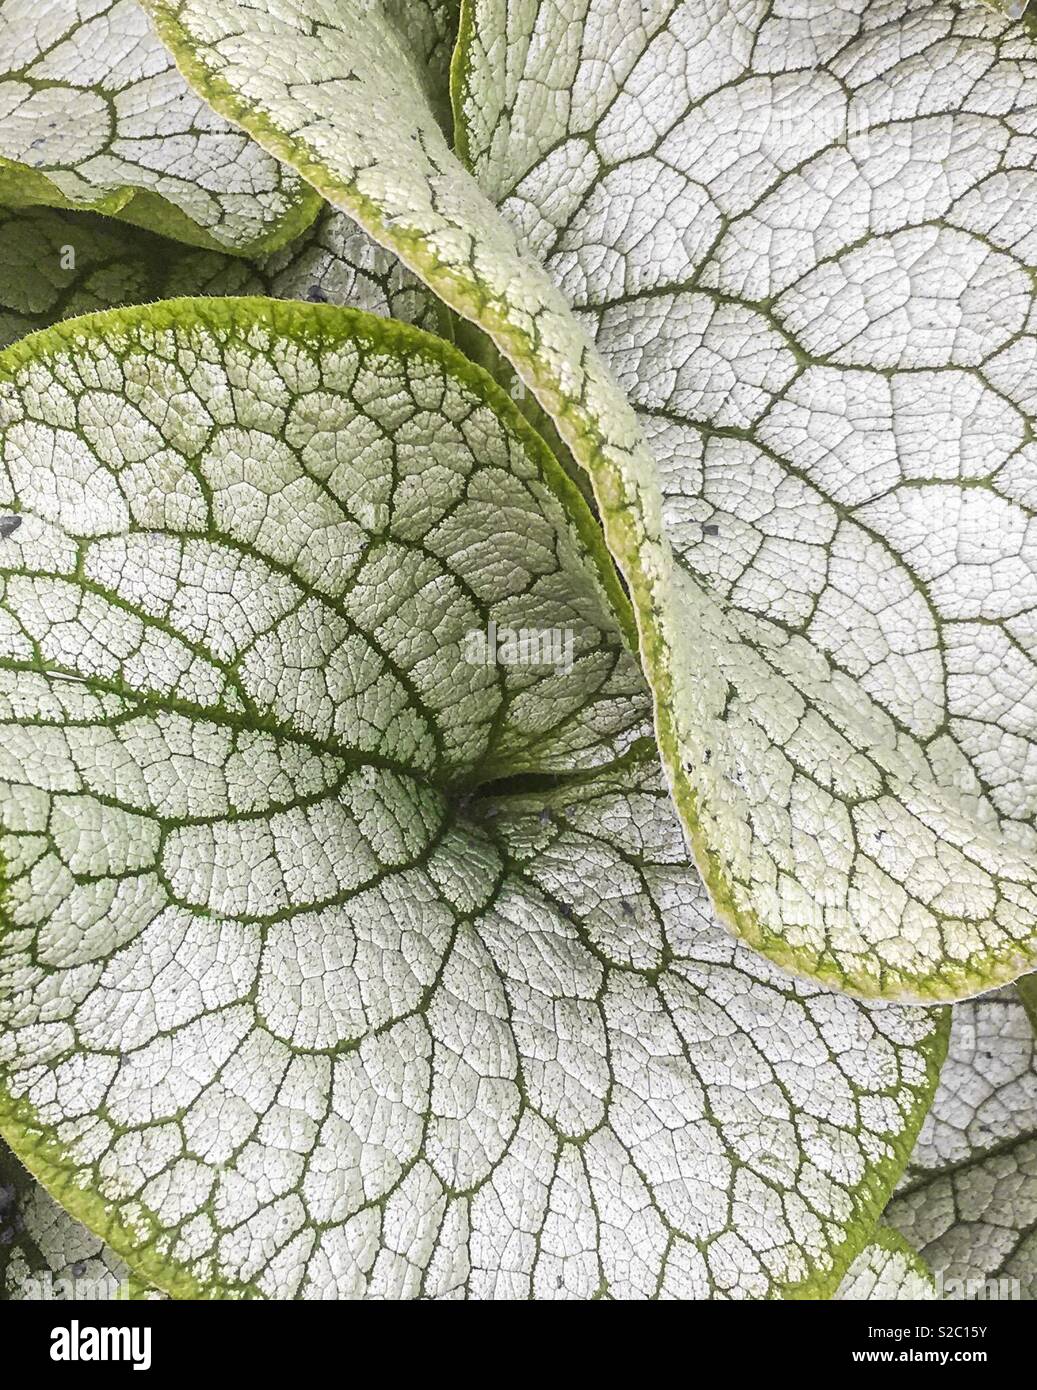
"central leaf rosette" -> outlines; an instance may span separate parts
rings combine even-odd
[[[0,842],[8,880],[0,958],[0,1128],[35,1174],[140,1274],[172,1293],[202,1296],[763,1294],[793,1289],[830,1291],[864,1240],[906,1154],[933,1086],[941,1025],[931,1013],[867,1006],[785,978],[716,927],[659,775],[625,599],[581,497],[503,393],[451,349],[419,332],[345,311],[256,300],[185,301],[80,319],[23,341],[0,359],[0,507],[22,521],[0,544]]]

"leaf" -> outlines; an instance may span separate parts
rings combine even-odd
[[[924,1124],[907,1173],[885,1219],[916,1247],[935,1273],[943,1298],[1037,1298],[1037,1042],[1020,1001],[1008,992],[962,1004],[954,1010],[949,1053],[931,1111]]]
[[[106,213],[194,244],[241,252],[271,250],[302,232],[318,211],[319,201],[301,180],[203,105],[188,91],[136,0],[4,0],[0,10],[0,43],[4,56],[0,78],[0,200],[8,204],[38,204]]]
[[[1033,512],[1032,400],[1018,366],[1034,346],[1025,207],[1037,194],[1031,156],[1012,147],[1037,93],[1037,59],[1019,28],[944,4],[892,19],[881,7],[835,14],[802,5],[746,21],[740,7],[647,6],[643,28],[603,3],[543,7],[474,0],[458,61],[458,96],[473,170],[561,286],[634,403],[661,470],[666,527],[687,578],[683,585],[698,646],[674,695],[686,699],[684,750],[698,794],[688,814],[718,864],[708,876],[750,940],[792,968],[831,969],[855,989],[957,995],[1012,976],[1034,960],[1035,899],[1037,522]],[[718,622],[695,590],[702,577],[732,610],[731,623]],[[722,678],[705,694],[703,654],[719,662]]]
[[[459,27],[461,0],[385,0],[385,11],[402,40],[418,59],[418,73],[428,101],[446,135],[451,135],[453,120],[450,93],[450,69]]]
[[[1019,995],[1034,1028],[1037,1033],[1037,977],[1030,975],[1019,980],[1017,986]]]
[[[973,0],[973,3],[983,4],[1015,20],[1026,20],[1032,25],[1033,17],[1030,11],[1030,0]]]
[[[447,330],[444,308],[421,282],[403,268],[396,257],[373,241],[348,216],[326,206],[308,231],[284,249],[251,261],[209,252],[186,252],[171,266],[163,284],[163,298],[197,294],[222,295],[264,294],[279,299],[297,299],[342,305],[401,320],[429,330]]]
[[[917,1253],[895,1232],[886,1228],[880,1228],[872,1242],[863,1250],[848,1270],[835,1296],[840,1301],[934,1301],[937,1297],[932,1275]]]
[[[290,247],[255,259],[179,246],[142,230],[88,214],[74,214],[48,208],[0,209],[0,230],[6,253],[0,273],[0,348],[31,332],[77,314],[187,294],[256,295],[347,305],[429,328],[440,327],[442,310],[427,289],[344,215],[328,207]]]
[[[0,274],[0,347],[60,319],[103,308],[160,297],[167,258],[180,252],[150,234],[92,215],[73,215],[48,208],[0,209],[0,230],[5,252]]]
[[[321,306],[199,299],[77,320],[15,345],[1,359],[7,501],[25,521],[0,549],[6,647],[0,755],[9,924],[0,946],[7,1002],[0,1017],[0,1128],[62,1202],[153,1284],[177,1295],[287,1297],[828,1295],[874,1229],[931,1098],[946,1041],[941,1013],[864,1004],[789,980],[716,927],[643,729],[648,697],[622,638],[630,619],[588,510],[504,393],[442,343],[399,325]],[[572,633],[572,672],[527,663],[476,664],[489,623]]]
[[[47,1300],[65,1298],[114,1299],[129,1279],[129,1270],[98,1238],[67,1214],[42,1188],[0,1140],[0,1301]]]
[[[1033,711],[1021,689],[1030,672],[1032,563],[1027,497],[1023,318],[1029,303],[1011,217],[994,225],[1000,183],[969,131],[1026,121],[1023,89],[1017,115],[1001,116],[1015,89],[998,85],[993,116],[928,115],[926,74],[934,63],[966,91],[975,58],[988,67],[1001,46],[1025,79],[1026,50],[999,19],[937,5],[901,20],[805,7],[792,18],[745,18],[737,6],[654,5],[642,25],[615,5],[468,7],[455,66],[458,147],[511,220],[510,228],[450,152],[419,87],[401,67],[399,38],[379,6],[311,3],[293,16],[227,0],[148,0],[159,30],[194,87],[392,249],[452,307],[480,325],[515,366],[592,480],[607,541],[631,588],[665,769],[716,906],[741,936],[783,966],[861,994],[919,999],[956,998],[1013,978],[1037,963],[1037,863],[1029,766]],[[848,511],[873,484],[868,420],[887,418],[882,475],[893,485],[891,380],[903,367],[908,405],[895,424],[908,437],[921,371],[946,372],[946,433],[953,443],[959,399],[995,416],[1001,500],[978,478],[966,444],[962,511],[955,483],[859,500],[879,544]],[[879,107],[881,197],[858,171],[857,198],[803,193],[794,169],[848,159],[825,123],[859,86]],[[625,399],[535,257],[542,256],[649,417],[681,563],[675,571],[660,519],[660,475]],[[681,516],[711,525],[694,492],[707,443],[726,502],[727,550],[689,544]],[[815,233],[830,250],[772,324],[769,279],[788,273]],[[803,476],[826,417],[822,392],[843,391],[853,436],[842,452],[821,435],[819,478]],[[895,150],[913,120],[954,153],[952,175],[922,149],[923,180]],[[886,360],[881,338],[926,313],[938,319],[914,361]],[[942,595],[938,556],[976,534],[979,560]],[[751,211],[772,193],[798,208],[777,242]],[[927,556],[916,507],[938,493],[944,548]],[[945,214],[959,197],[978,230],[922,231],[906,224]],[[757,568],[719,593],[705,555],[720,571],[742,549]],[[975,356],[998,357],[996,390],[978,391]],[[863,295],[872,255],[896,302]],[[826,621],[810,626],[803,585],[825,600]],[[824,341],[824,324],[850,324],[861,343]],[[781,419],[778,436],[755,438],[768,407]],[[856,247],[872,203],[877,236]],[[961,274],[962,308],[945,299]],[[271,45],[282,61],[256,72]],[[749,468],[766,480],[756,501]],[[909,467],[925,470],[924,442]],[[318,39],[305,14],[322,16]]]

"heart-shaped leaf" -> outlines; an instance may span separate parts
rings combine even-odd
[[[0,800],[9,920],[0,943],[0,1128],[51,1192],[147,1280],[172,1293],[209,1296],[758,1296],[830,1292],[872,1232],[932,1095],[945,1038],[939,1013],[865,1004],[787,978],[716,926],[658,769],[625,601],[588,509],[506,395],[446,345],[406,327],[339,309],[255,300],[192,300],[76,320],[15,344],[0,360],[3,502],[24,524],[1,544]]]

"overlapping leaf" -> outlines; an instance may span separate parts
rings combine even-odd
[[[1018,997],[1006,993],[961,1004],[954,1012],[950,1048],[937,1093],[901,1188],[888,1209],[887,1220],[916,1247],[937,1276],[944,1298],[1033,1300],[1037,1295],[1037,1041]]]
[[[570,297],[634,401],[662,466],[669,530],[682,561],[737,607],[803,637],[852,676],[923,748],[938,773],[975,799],[978,821],[1006,820],[1021,843],[1031,844],[1037,789],[1033,691],[1037,560],[1032,484],[1037,468],[1024,363],[1034,351],[1029,241],[1037,182],[1022,136],[1037,89],[1037,55],[1018,31],[932,5],[900,24],[877,7],[803,27],[790,53],[777,20],[764,22],[740,51],[734,14],[681,34],[682,77],[641,92],[677,43],[679,7],[649,40],[619,51],[610,84],[591,83],[599,48],[551,45],[552,13],[509,15],[509,70],[497,69],[480,47],[504,28],[503,6],[480,0],[464,89],[483,143],[471,156]],[[536,122],[536,98],[569,85],[579,109]],[[586,34],[600,39],[606,7],[584,4]],[[580,170],[579,178],[561,179],[559,165]]]
[[[852,1264],[834,1297],[840,1301],[934,1301],[937,1296],[932,1274],[917,1254],[897,1233],[883,1227]]]
[[[321,306],[199,300],[77,320],[9,348],[2,361],[4,504],[22,523],[0,543],[3,620],[2,848],[9,879],[1,954],[2,1131],[66,1206],[147,1279],[174,1293],[214,1296],[752,1296],[831,1292],[872,1231],[930,1100],[944,1043],[939,1015],[858,1002],[790,981],[716,926],[642,729],[648,698],[623,639],[623,600],[586,509],[505,395],[442,344],[408,329]],[[483,661],[490,626],[571,634],[572,646]]]
[[[453,116],[450,92],[450,69],[459,27],[461,0],[385,0],[386,14],[417,61],[419,77],[423,84],[426,96],[446,135],[452,132]]]
[[[72,215],[48,208],[0,209],[0,237],[5,251],[0,269],[0,346],[4,347],[31,332],[66,317],[132,302],[144,302],[159,297],[171,244],[136,229],[89,215]]]
[[[1019,980],[1017,986],[1019,996],[1033,1025],[1035,1032],[1037,1032],[1037,976],[1031,975]]]
[[[402,257],[451,305],[486,328],[533,390],[594,482],[606,536],[629,581],[656,706],[660,748],[698,859],[717,904],[742,935],[780,963],[865,994],[955,998],[1033,968],[1037,911],[1032,767],[1033,534],[1026,371],[1030,297],[1024,230],[1006,209],[1033,185],[1027,145],[1030,39],[983,12],[936,4],[906,16],[864,6],[747,17],[733,4],[710,9],[666,0],[637,12],[584,0],[544,7],[477,0],[462,23],[456,136],[483,193],[448,149],[418,82],[399,66],[400,34],[382,7],[310,1],[298,11],[197,0],[148,0],[162,34],[195,87]],[[659,513],[660,479],[633,415],[537,259],[560,284],[637,404],[658,457],[680,566],[674,572]],[[916,422],[935,399],[940,407],[937,447]],[[968,412],[984,420],[981,445]]]
[[[424,286],[404,270],[396,258],[372,241],[347,216],[327,207],[306,232],[285,249],[253,259],[177,245],[139,229],[87,214],[73,214],[48,208],[0,209],[0,232],[5,252],[0,274],[0,347],[65,318],[88,312],[183,295],[265,295],[348,306],[433,329],[440,326],[443,310]]]
[[[241,252],[274,248],[304,230],[320,204],[303,182],[198,100],[187,88],[136,0],[1,0],[0,19],[0,202],[86,209],[113,215],[189,242]]]
[[[62,1299],[113,1299],[129,1286],[129,1270],[101,1241],[62,1209],[32,1177],[0,1140],[0,1301],[32,1301]]]
[[[471,166],[561,285],[634,403],[661,468],[667,530],[686,575],[682,586],[706,633],[687,677],[690,749],[702,831],[724,862],[717,893],[731,892],[748,935],[790,964],[835,965],[853,984],[910,982],[961,993],[1033,959],[1037,733],[1037,524],[1033,509],[1032,402],[1018,365],[1035,346],[1027,237],[1037,205],[1037,177],[1025,139],[1037,85],[1037,55],[1021,30],[945,4],[902,15],[864,4],[835,14],[805,7],[747,22],[737,7],[657,4],[635,21],[594,0],[547,8],[474,0],[461,57],[459,97]],[[732,609],[736,641],[710,615],[693,582],[703,576]],[[723,671],[711,693],[693,685],[704,654]],[[1010,887],[1003,901],[987,876],[999,844]],[[866,754],[840,772],[840,747]],[[760,777],[768,781],[765,804],[751,805]]]

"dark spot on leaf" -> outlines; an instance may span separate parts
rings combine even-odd
[[[635,913],[633,908],[629,901],[625,900],[621,900],[621,909],[625,917],[631,920],[635,919]]]
[[[539,820],[542,825],[549,825],[551,822],[551,812],[546,808],[542,808],[539,814]]]
[[[705,536],[714,537],[719,535],[719,526],[716,524],[705,524],[703,527],[703,535]]]
[[[0,539],[6,539],[15,533],[21,525],[23,518],[17,515],[0,516]]]
[[[74,1277],[82,1277],[86,1272],[87,1265],[83,1262],[77,1262],[71,1266],[71,1272]]]
[[[306,299],[311,302],[322,303],[327,303],[328,299],[322,288],[319,284],[311,284],[306,291]]]
[[[572,910],[567,904],[560,904],[559,909],[560,915],[566,920],[572,922],[574,919],[574,915]]]

